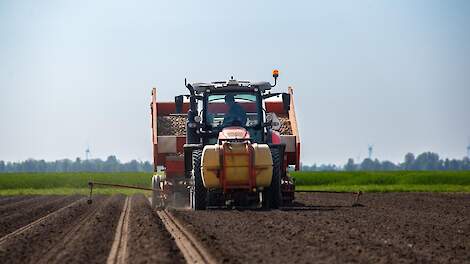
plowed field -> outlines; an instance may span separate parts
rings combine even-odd
[[[353,197],[342,194],[298,194],[295,206],[269,211],[220,209],[208,211],[170,210],[172,214],[218,262],[237,263],[341,263],[349,262],[374,263],[470,263],[470,194],[392,193],[382,194],[365,194],[361,199],[362,207],[350,207]],[[116,263],[120,262],[137,263],[184,263],[185,259],[170,233],[144,196],[136,195],[129,198],[117,196],[96,196],[90,206],[84,196],[42,196],[0,197],[0,263]],[[124,213],[127,207],[128,213],[127,219]]]
[[[297,203],[295,207],[267,212],[237,211],[224,210],[199,212],[180,211],[175,214],[187,223],[190,229],[199,236],[201,241],[209,246],[215,255],[227,262],[236,263],[254,262],[259,263],[296,263],[300,262],[333,263],[355,262],[366,263],[414,263],[418,262],[425,263],[468,263],[470,259],[470,195],[419,194],[395,193],[397,194],[366,194],[362,199],[363,207],[350,207],[352,197],[341,194],[301,194],[297,196]]]

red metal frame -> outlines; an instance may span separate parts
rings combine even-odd
[[[296,171],[300,170],[300,139],[294,104],[294,99],[293,88],[289,86],[288,88],[288,92],[290,95],[291,102],[290,103],[290,109],[287,114],[291,125],[292,133],[295,137],[296,141],[296,148],[295,152],[285,153],[287,157],[287,161],[288,165],[294,165]],[[278,114],[285,114],[284,107],[282,102],[272,101],[266,101],[265,104],[267,112],[272,112]]]
[[[159,115],[162,116],[163,116],[176,113],[176,106],[174,102],[159,102],[157,105],[157,110]],[[182,109],[182,113],[187,113],[189,109],[189,103],[184,101]]]
[[[151,121],[152,133],[153,153],[154,167],[154,171],[157,171],[158,157],[157,135],[157,111],[156,92],[156,88],[153,88],[152,91],[151,113]]]
[[[186,140],[186,136],[176,136],[176,153],[174,154],[166,154],[158,153],[158,116],[164,116],[176,113],[176,106],[174,102],[158,102],[158,104],[156,100],[157,92],[155,87],[152,90],[151,114],[152,120],[151,118],[152,135],[153,151],[154,171],[157,171],[157,166],[165,166],[167,176],[178,175],[184,175],[184,162],[182,159],[178,159],[173,156],[177,153],[183,153],[184,147]],[[189,108],[189,103],[184,102],[182,110],[183,112],[187,112]]]

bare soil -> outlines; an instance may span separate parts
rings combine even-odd
[[[123,208],[125,196],[119,195],[115,196],[96,196],[90,206],[84,197],[73,196],[41,197],[41,199],[31,199],[31,205],[21,203],[14,211],[12,206],[19,203],[11,203],[8,211],[12,217],[0,218],[1,223],[10,226],[22,227],[34,221],[40,217],[36,214],[28,213],[29,211],[44,210],[41,215],[52,214],[39,224],[35,225],[18,235],[10,237],[0,244],[0,263],[105,263],[110,252],[118,222]],[[151,208],[148,200],[142,195],[132,196],[129,227],[130,232],[128,243],[129,260],[133,263],[185,263],[176,245],[156,214]],[[17,216],[23,214],[22,225],[17,224]],[[0,237],[16,230],[2,229],[3,233]],[[56,210],[52,210],[52,205]]]
[[[131,200],[130,234],[128,242],[129,248],[129,258],[134,263],[185,263],[184,259],[169,233],[166,230],[164,225],[155,212],[150,207],[148,199],[142,195],[135,195]]]
[[[12,232],[17,229],[28,224],[33,221],[42,217],[67,205],[79,199],[79,196],[65,196],[55,197],[51,196],[46,201],[40,200],[32,200],[28,203],[24,203],[20,204],[18,210],[12,210],[3,213],[0,219],[0,237]],[[13,205],[16,203],[12,203]]]
[[[470,195],[418,193],[391,193],[389,194],[365,194],[361,201],[364,207],[350,207],[354,197],[343,194],[298,194],[295,206],[284,210],[262,211],[225,210],[211,211],[179,211],[175,212],[213,253],[221,261],[228,263],[384,263],[470,263]]]
[[[87,216],[91,215],[108,199],[104,197],[96,197],[93,205],[88,205],[85,199],[80,200],[71,206],[54,213],[43,222],[28,229],[24,232],[7,240],[0,245],[0,259],[6,263],[38,263],[51,250],[58,245],[72,232],[74,228],[87,219]],[[30,219],[31,223],[35,219]],[[22,210],[19,206],[18,210]]]
[[[124,202],[124,196],[120,195],[108,197],[101,206],[88,217],[83,219],[62,241],[49,250],[47,254],[40,259],[39,263],[105,263],[114,240],[114,235]]]
[[[12,204],[16,202],[22,201],[23,200],[30,199],[35,197],[37,196],[28,195],[24,195],[26,196],[1,196],[0,199],[0,207],[4,206],[2,205]]]
[[[14,200],[10,202],[6,202],[6,203],[0,206],[0,215],[2,216],[6,216],[12,213],[15,213],[19,211],[18,209],[22,209],[26,207],[32,207],[43,204],[48,201],[56,199],[60,199],[62,197],[56,196],[36,196],[29,199],[22,199]]]
[[[298,194],[294,206],[272,211],[223,209],[207,211],[172,210],[172,212],[212,254],[219,262],[232,263],[426,263],[470,263],[470,194],[396,193],[366,194],[361,198],[362,207],[350,207],[354,196],[343,194]],[[124,196],[96,196],[92,205],[87,204],[85,197],[70,196],[56,197],[31,197],[24,199],[1,198],[0,202],[10,199],[0,206],[0,226],[11,226],[0,235],[0,263],[104,263],[108,258],[124,203]],[[136,195],[131,198],[128,244],[128,262],[133,263],[183,263],[184,259],[170,235],[143,195]],[[44,221],[31,227],[20,234],[3,239],[5,233],[13,232],[12,227],[24,226],[50,213]]]

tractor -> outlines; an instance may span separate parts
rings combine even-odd
[[[269,209],[274,209],[291,203],[294,199],[295,186],[293,180],[289,175],[289,170],[299,170],[300,143],[294,109],[292,87],[286,92],[271,92],[276,83],[280,72],[273,70],[274,84],[267,82],[238,81],[232,77],[228,80],[205,83],[188,83],[185,79],[185,86],[189,93],[176,96],[174,102],[156,102],[156,88],[153,89],[151,106],[154,167],[155,172],[152,178],[152,203],[153,207],[178,206],[189,206],[194,210],[223,207],[251,207]]]
[[[153,150],[154,173],[152,177],[152,188],[102,182],[89,181],[90,193],[88,203],[92,203],[92,192],[95,185],[101,186],[136,189],[152,191],[151,203],[154,208],[177,207],[189,207],[194,210],[241,207],[272,209],[292,205],[295,192],[346,193],[341,191],[295,190],[294,180],[290,176],[289,171],[300,169],[300,139],[294,106],[293,89],[289,86],[287,92],[273,92],[272,89],[277,85],[278,71],[273,71],[274,84],[266,82],[237,81],[232,76],[229,80],[204,83],[188,83],[185,79],[185,86],[190,93],[176,96],[174,102],[157,102],[157,88],[152,88],[152,97],[150,106]],[[352,206],[360,206],[359,201],[362,191],[348,193],[356,195]]]

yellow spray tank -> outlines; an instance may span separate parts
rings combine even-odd
[[[243,140],[248,134],[245,129],[238,127],[224,129],[219,136],[220,144],[211,145],[207,145],[203,148],[201,170],[202,178],[204,186],[209,189],[214,188],[223,188],[225,192],[228,189],[257,189],[261,187],[268,187],[271,183],[273,168],[273,162],[270,149],[267,144],[263,144],[251,143],[247,140]],[[231,140],[224,141],[229,137]]]

